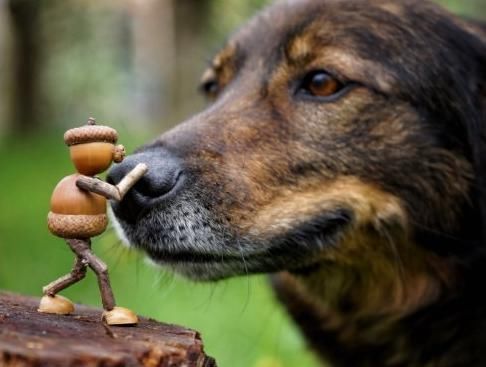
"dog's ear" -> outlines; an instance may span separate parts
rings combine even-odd
[[[429,106],[439,118],[439,122],[447,127],[447,136],[443,137],[453,149],[459,149],[473,167],[474,177],[470,194],[470,202],[471,206],[464,214],[461,225],[464,232],[460,234],[464,241],[459,247],[467,253],[480,249],[486,255],[486,25],[476,21],[458,20],[455,24],[447,21],[436,23],[437,29],[448,46],[439,52],[443,67],[439,72],[442,77],[437,79],[433,83],[436,88],[443,91],[437,94],[433,93]]]
[[[486,22],[475,20],[476,19],[463,18],[462,20],[467,30],[468,31],[477,37],[484,43],[486,43]]]
[[[486,23],[473,20],[468,20],[466,29],[475,37],[476,42],[471,43],[476,47],[473,54],[477,58],[476,65],[478,64],[477,75],[473,75],[475,87],[475,91],[473,101],[476,111],[472,111],[471,119],[467,125],[469,140],[471,146],[476,179],[476,188],[474,194],[478,195],[479,223],[482,234],[482,245],[486,247]]]
[[[481,126],[480,145],[480,149],[479,153],[480,161],[477,168],[477,174],[481,176],[479,183],[481,192],[480,193],[481,203],[482,235],[483,245],[486,245],[486,26],[484,27],[483,50],[481,64],[481,77],[479,81],[478,92],[478,101],[480,112]]]

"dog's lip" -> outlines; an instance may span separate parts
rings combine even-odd
[[[305,244],[299,244],[299,239],[302,239],[305,228],[302,225],[298,230],[290,231],[281,238],[274,238],[265,245],[254,246],[250,247],[246,246],[239,250],[233,246],[231,250],[227,247],[221,248],[221,252],[206,252],[196,248],[193,249],[183,248],[176,249],[163,246],[137,246],[142,250],[146,252],[152,259],[160,263],[171,264],[210,264],[253,261],[265,263],[271,258],[283,264],[288,260],[293,261],[299,260],[302,263],[307,264],[311,258],[315,258],[315,253],[323,250],[323,246],[317,246]],[[326,232],[327,243],[332,244],[337,236],[348,226],[352,219],[352,215],[345,209],[335,210],[321,216],[318,221],[316,218],[309,226],[314,231],[319,223],[321,229]],[[297,241],[291,239],[297,235]]]
[[[171,263],[222,263],[230,261],[242,261],[261,256],[265,253],[259,252],[242,254],[226,253],[217,254],[200,252],[194,251],[167,251],[159,249],[148,249],[150,250],[145,250],[152,259],[158,262]]]
[[[307,257],[289,267],[289,259],[272,263],[267,262],[269,256],[268,252],[260,252],[241,254],[220,254],[218,255],[209,253],[185,252],[171,253],[156,251],[156,255],[147,250],[148,256],[153,263],[163,266],[171,267],[175,270],[187,274],[187,270],[202,272],[206,272],[207,267],[217,269],[222,266],[239,269],[237,272],[225,273],[206,278],[206,274],[202,273],[195,278],[202,279],[204,278],[216,280],[225,278],[230,275],[241,274],[247,274],[268,273],[284,271],[290,271],[296,274],[306,274],[319,266],[320,260],[315,257]]]

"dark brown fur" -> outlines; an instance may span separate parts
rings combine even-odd
[[[179,158],[184,171],[184,181],[173,195],[156,202],[131,221],[123,216],[123,206],[113,207],[130,242],[146,251],[152,259],[195,279],[216,279],[247,273],[274,272],[273,281],[277,293],[317,353],[337,366],[382,366],[437,367],[486,366],[486,300],[482,285],[486,281],[484,179],[484,149],[486,49],[482,27],[455,17],[425,0],[297,0],[280,2],[261,13],[235,35],[214,60],[202,80],[214,101],[207,109],[138,151],[140,156],[150,160],[162,151]],[[298,87],[306,74],[322,68],[348,86],[332,98],[324,99],[301,94]]]

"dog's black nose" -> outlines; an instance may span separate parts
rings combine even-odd
[[[119,218],[131,223],[135,222],[143,210],[148,208],[161,201],[166,197],[173,193],[174,189],[182,177],[182,170],[179,159],[162,149],[155,149],[148,151],[141,152],[129,156],[121,163],[114,166],[110,171],[107,177],[108,182],[115,185],[122,180],[125,175],[139,163],[145,163],[148,167],[148,171],[135,185],[126,195],[120,203],[112,202],[112,207],[115,214]]]

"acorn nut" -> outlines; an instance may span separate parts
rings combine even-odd
[[[106,229],[108,222],[106,211],[106,200],[103,196],[79,189],[76,185],[76,181],[80,175],[74,174],[62,179],[54,189],[51,199],[51,210],[48,215],[48,228],[53,234],[63,238],[88,238],[96,236],[100,234]]]
[[[71,159],[79,173],[90,176],[93,176],[106,170],[115,158],[120,159],[122,153],[119,148],[114,147],[118,139],[118,134],[113,128],[106,126],[101,126],[89,124],[84,126],[68,130],[64,135],[64,141],[69,146]]]
[[[126,308],[122,307],[114,307],[112,310],[103,312],[102,319],[109,325],[133,325],[138,323],[138,318],[136,314],[132,311]]]
[[[70,314],[74,312],[74,306],[72,302],[68,299],[62,296],[58,295],[53,296],[46,295],[41,298],[38,310],[38,312],[45,313],[65,315]]]

